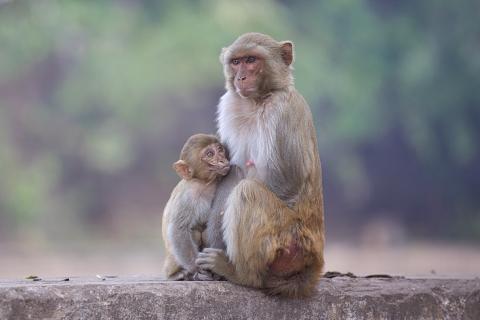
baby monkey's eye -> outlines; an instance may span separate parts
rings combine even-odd
[[[254,56],[248,56],[246,59],[246,63],[252,63],[256,61],[256,57]]]
[[[223,146],[219,145],[218,145],[217,149],[219,152],[223,152],[224,150]]]
[[[206,155],[206,156],[210,158],[214,156],[214,151],[210,150],[207,150]]]

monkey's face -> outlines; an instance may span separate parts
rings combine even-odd
[[[278,42],[268,36],[257,33],[248,33],[241,36],[233,43],[229,47],[223,48],[220,57],[220,62],[223,64],[227,90],[233,91],[241,97],[248,98],[256,100],[267,96],[273,91],[283,89],[293,84],[293,77],[291,73],[291,65],[293,61],[293,43],[289,41]]]
[[[264,62],[259,56],[251,55],[246,55],[242,56],[236,56],[229,60],[229,64],[233,79],[233,86],[238,94],[243,97],[254,97],[258,94],[261,81]]]
[[[210,182],[219,176],[223,176],[227,174],[230,168],[227,152],[219,141],[217,137],[213,135],[201,134],[195,134],[189,138],[183,147],[178,161],[173,164],[173,168],[181,178],[186,180],[195,179],[207,182]]]
[[[207,146],[201,150],[201,160],[204,165],[206,170],[212,174],[224,176],[229,172],[230,168],[229,160],[227,158],[225,150],[221,143],[212,143]]]

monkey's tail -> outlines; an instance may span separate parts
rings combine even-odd
[[[293,298],[307,297],[312,295],[321,276],[322,268],[321,266],[314,264],[307,267],[300,272],[294,274],[287,277],[282,277],[272,276],[268,277],[263,290],[269,295],[275,295]]]

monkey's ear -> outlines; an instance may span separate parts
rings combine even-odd
[[[193,174],[193,173],[191,169],[187,163],[183,160],[179,160],[173,164],[173,168],[182,179],[189,180],[192,178]]]
[[[284,62],[287,66],[289,66],[293,63],[294,59],[294,47],[293,42],[289,41],[284,41],[282,42],[281,43],[281,55]]]
[[[222,48],[219,58],[219,62],[220,61],[222,65],[226,63],[225,62],[224,60],[227,49],[228,48],[223,47],[225,48]]]

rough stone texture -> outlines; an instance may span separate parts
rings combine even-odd
[[[167,282],[155,279],[135,278],[80,279],[72,278],[68,281],[53,279],[37,281],[0,281],[0,319],[276,319],[456,319],[480,320],[480,279],[464,280],[418,279],[374,279],[337,277],[332,279],[323,279],[318,287],[318,291],[312,298],[293,300],[265,296],[262,292],[238,286],[225,282]]]

